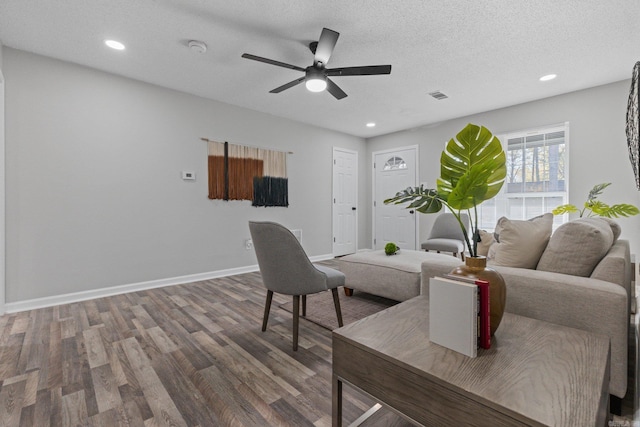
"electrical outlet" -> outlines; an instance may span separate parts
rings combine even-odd
[[[252,250],[254,248],[252,239],[246,239],[245,242],[245,249],[248,250]]]

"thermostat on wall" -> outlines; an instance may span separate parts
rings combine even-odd
[[[194,180],[196,179],[196,175],[195,172],[186,171],[182,171],[182,179],[185,180]]]

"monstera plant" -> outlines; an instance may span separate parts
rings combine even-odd
[[[500,190],[506,178],[506,157],[500,141],[487,128],[473,124],[469,124],[448,142],[440,157],[441,169],[436,189],[428,189],[423,186],[411,187],[399,192],[395,196],[384,201],[385,204],[396,204],[411,203],[406,207],[422,213],[438,213],[446,206],[457,219],[463,232],[467,248],[471,257],[476,257],[479,238],[477,205],[496,196]],[[468,237],[469,233],[459,216],[464,210],[469,212],[472,240]]]

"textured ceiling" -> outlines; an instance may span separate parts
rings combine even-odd
[[[366,137],[427,125],[458,117],[630,78],[634,63],[640,59],[640,0],[510,0],[460,1],[268,0],[0,0],[0,42],[10,47],[65,60],[196,95],[343,132]],[[309,93],[302,84],[276,95],[268,91],[303,75],[299,72],[240,58],[245,52],[304,67],[313,63],[307,43],[318,39],[323,26],[341,33],[328,67],[392,64],[392,75],[332,78],[349,96],[339,101],[327,93]],[[192,39],[203,40],[210,48],[202,55],[188,49],[187,42]],[[103,45],[107,38],[121,40],[128,48],[120,53]],[[558,79],[541,84],[537,78],[548,73],[558,73]],[[450,97],[439,102],[427,94],[439,90]],[[378,123],[374,129],[364,127],[370,121]]]

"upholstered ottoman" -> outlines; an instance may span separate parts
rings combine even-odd
[[[398,301],[405,301],[420,294],[421,272],[421,265],[423,261],[429,260],[436,261],[443,258],[452,258],[448,255],[402,249],[397,253],[388,257],[382,250],[363,252],[345,256],[339,259],[337,268],[346,275],[345,293],[350,296],[350,290],[354,289]]]

